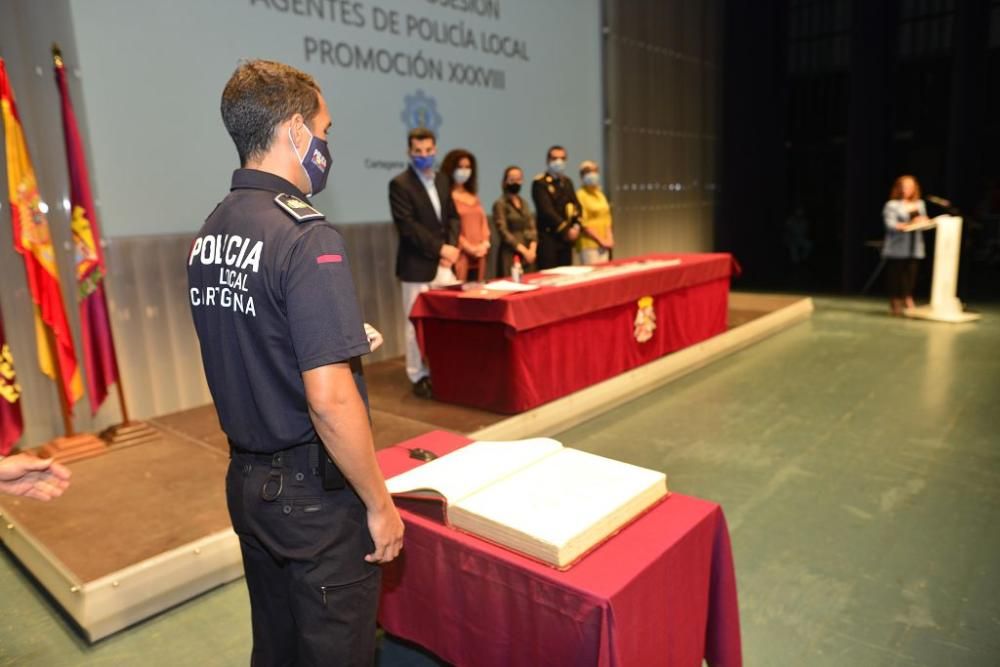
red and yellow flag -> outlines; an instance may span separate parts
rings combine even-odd
[[[6,164],[15,249],[24,260],[29,290],[35,306],[36,339],[39,364],[43,373],[56,381],[68,410],[83,394],[83,385],[74,350],[72,338],[62,297],[54,247],[38,190],[37,183],[4,61],[0,57],[0,102],[5,132]]]
[[[16,374],[13,363],[13,358],[5,337],[2,314],[0,314],[0,457],[8,454],[16,441],[20,438],[23,431],[23,423],[19,400],[21,389],[17,382]]]
[[[119,376],[105,294],[104,277],[106,273],[95,209],[90,189],[85,157],[66,78],[65,66],[57,51],[54,57],[56,81],[60,92],[65,142],[70,184],[71,226],[75,249],[77,290],[84,361],[91,412],[95,414],[108,395],[109,387],[117,381]]]

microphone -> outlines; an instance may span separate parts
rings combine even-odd
[[[944,208],[949,208],[952,206],[952,202],[950,200],[939,197],[932,195],[927,195],[925,199],[930,202]]]

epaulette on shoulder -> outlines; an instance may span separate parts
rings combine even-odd
[[[542,172],[538,174],[534,177],[534,181],[546,180],[550,175],[546,172]]]
[[[283,193],[277,195],[274,199],[275,204],[280,208],[297,222],[304,222],[312,220],[324,219],[325,215],[310,205],[310,204],[295,196]]]

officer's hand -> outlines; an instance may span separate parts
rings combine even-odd
[[[376,550],[364,557],[366,561],[372,563],[387,563],[396,558],[402,548],[404,527],[401,519],[394,505],[390,503],[387,509],[375,512],[368,510],[368,525]]]
[[[447,262],[446,266],[450,266],[456,262],[460,255],[460,251],[458,247],[447,244],[443,244],[440,251],[440,256],[443,261],[441,263]]]
[[[578,225],[573,225],[567,230],[566,235],[566,239],[569,241],[576,241],[580,234],[580,229]]]
[[[50,459],[40,459],[25,452],[0,460],[0,492],[12,495],[31,497],[38,500],[47,501],[60,496],[68,486],[71,474],[68,468]]]
[[[364,327],[371,351],[373,352],[379,348],[383,344],[384,339],[381,333],[371,325],[365,322]]]

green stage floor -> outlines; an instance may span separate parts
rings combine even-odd
[[[681,379],[653,393],[558,436],[568,445],[668,472],[672,490],[717,501],[724,507],[734,541],[746,665],[1000,665],[1000,427],[1000,307],[985,308],[982,322],[958,325],[890,319],[882,301],[820,298],[812,319]],[[243,581],[227,585],[89,647],[7,554],[0,549],[0,665],[246,665],[249,653],[249,610]],[[396,644],[384,643],[381,665],[408,665],[427,660]]]

